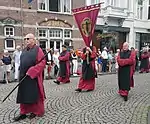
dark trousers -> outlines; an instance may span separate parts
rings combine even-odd
[[[102,62],[103,63],[102,68],[102,72],[106,72],[107,68],[107,59],[103,59]]]

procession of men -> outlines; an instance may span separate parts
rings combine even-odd
[[[63,94],[61,89],[65,89],[67,91],[62,98],[66,95],[73,95],[68,92],[67,85],[74,88],[72,92],[76,94],[73,96],[81,96],[87,93],[87,97],[82,99],[87,99],[94,96],[94,100],[89,103],[93,103],[97,101],[93,93],[96,92],[98,86],[100,87],[103,85],[95,85],[98,83],[102,83],[97,81],[102,78],[99,74],[111,74],[113,71],[114,77],[117,77],[116,83],[115,87],[114,85],[111,90],[116,94],[114,96],[120,99],[120,103],[131,104],[127,101],[133,100],[135,90],[132,90],[134,87],[136,83],[134,79],[134,75],[138,73],[141,75],[141,73],[149,73],[150,69],[150,50],[149,46],[145,46],[140,50],[136,49],[127,42],[123,41],[121,45],[117,49],[112,49],[106,45],[103,48],[97,47],[92,43],[92,37],[94,33],[95,25],[99,10],[100,10],[101,3],[92,6],[77,8],[72,10],[74,17],[83,39],[82,39],[85,45],[78,48],[72,48],[66,43],[61,44],[61,49],[47,48],[41,48],[39,42],[34,33],[29,33],[24,36],[24,47],[18,44],[15,51],[11,54],[6,48],[1,55],[0,63],[1,75],[0,80],[2,84],[7,85],[16,84],[16,87],[8,92],[8,95],[3,99],[2,104],[4,104],[14,92],[16,90],[17,92],[15,97],[16,101],[16,104],[20,105],[18,110],[17,108],[17,114],[10,119],[14,122],[18,122],[22,121],[26,119],[32,120],[39,116],[39,119],[50,112],[57,116],[57,109],[64,104],[59,102],[61,98],[57,100],[58,106],[56,107],[52,102],[54,101],[46,101],[47,98],[51,97],[51,94],[47,94],[47,90],[45,90],[45,80],[52,85],[58,89],[59,95]],[[109,96],[108,94],[101,96],[101,90],[98,95],[102,97],[114,97],[112,94]],[[49,103],[54,108],[55,112],[51,111],[45,104],[48,106]],[[76,87],[73,87],[73,78],[70,77],[76,77]],[[82,100],[78,99],[77,103],[80,103],[80,106],[84,108]],[[66,105],[71,105],[73,109],[75,108],[72,103],[67,102]],[[102,81],[107,88],[107,79]],[[96,110],[85,117],[93,114],[97,115]],[[84,12],[88,12],[82,16],[78,15]],[[50,93],[54,93],[57,91],[54,90]],[[67,99],[72,99],[72,97],[68,97]],[[65,113],[64,110],[61,114]],[[116,92],[114,91],[114,86],[115,88]],[[63,119],[66,117],[62,117],[62,121]],[[89,105],[88,107],[92,110]],[[50,89],[52,87],[47,87]],[[143,74],[142,76],[147,75]],[[88,16],[91,14],[92,16]]]
[[[46,66],[46,58],[50,52],[52,50],[51,49],[44,54],[42,50],[37,44],[37,42],[34,35],[30,33],[26,35],[24,39],[26,43],[26,47],[22,50],[21,54],[18,53],[20,58],[19,59],[19,76],[17,80],[21,83],[20,84],[18,90],[16,102],[21,105],[20,106],[20,115],[14,118],[14,121],[19,121],[27,118],[27,113],[31,115],[28,116],[29,119],[33,119],[37,116],[43,116],[45,111],[44,109],[45,93],[43,85],[44,78],[43,73],[44,69]],[[128,101],[128,96],[129,92],[134,86],[134,80],[133,76],[135,71],[136,59],[136,52],[132,50],[132,52],[129,48],[129,43],[125,42],[117,57],[118,69],[118,93],[123,97],[124,101]],[[83,91],[90,92],[94,90],[95,88],[95,78],[97,78],[97,72],[95,66],[95,59],[97,55],[97,52],[96,47],[92,46],[88,47],[84,47],[79,55],[83,60],[82,65],[82,71],[81,71],[79,83],[75,92],[79,92]],[[62,84],[69,83],[71,82],[70,77],[70,64],[69,59],[71,55],[69,51],[66,50],[68,46],[64,45],[62,45],[63,50],[59,57],[58,56],[59,62],[59,69],[56,81],[52,81],[58,85]],[[145,47],[142,56],[142,58],[144,62],[141,62],[141,69],[140,73],[145,71],[148,73],[150,68],[149,67],[149,58],[147,57],[146,51]],[[3,63],[5,61],[8,59],[2,59]],[[17,49],[20,50],[20,48],[18,45]],[[16,74],[14,78],[17,78]]]

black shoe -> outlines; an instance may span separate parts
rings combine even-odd
[[[124,96],[124,101],[127,101],[128,100],[128,96]]]
[[[86,90],[86,92],[89,92],[94,90]]]
[[[10,83],[12,82],[8,80],[8,83]]]
[[[79,89],[75,89],[75,91],[79,92],[83,91],[82,90],[78,88]]]
[[[36,116],[36,114],[32,113],[31,113],[28,118],[31,119],[35,118]]]
[[[23,120],[28,116],[24,114],[22,114],[12,119],[15,121],[18,121]]]
[[[52,81],[55,83],[59,85],[61,83],[58,81]]]
[[[17,82],[19,80],[15,79],[14,82]]]

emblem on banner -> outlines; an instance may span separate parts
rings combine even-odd
[[[90,18],[84,18],[81,24],[81,29],[83,34],[87,37],[89,37],[91,34],[92,23]]]

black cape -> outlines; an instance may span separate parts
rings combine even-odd
[[[90,57],[90,53],[88,57],[89,57],[89,63],[88,65],[87,60],[83,60],[82,69],[82,78],[85,80],[89,80],[96,77],[96,74],[94,68],[92,66],[91,61],[95,60],[94,59]],[[83,54],[84,52],[85,54],[86,50],[84,47]],[[91,48],[92,50],[92,47]]]
[[[128,65],[125,65],[127,66],[119,66],[118,75],[118,80],[119,90],[125,90],[129,91],[130,89],[130,67],[132,66]],[[131,51],[127,50],[129,51],[124,51],[120,52],[120,59],[128,59],[130,56],[131,55]]]
[[[21,83],[19,86],[17,96],[17,103],[25,104],[29,104],[36,103],[38,101],[39,95],[39,91],[38,82],[37,78],[33,79],[31,79],[28,75]],[[25,48],[22,52],[21,56],[20,57],[20,75],[19,80],[21,80],[26,74],[26,73],[30,67],[35,66],[36,64],[36,60],[38,52],[39,47],[37,46],[36,46],[31,49],[29,49]]]
[[[143,58],[145,59],[141,59],[140,69],[148,69],[149,65],[149,58]],[[142,53],[145,54],[149,54],[147,53]]]
[[[66,75],[66,70],[67,72],[66,67],[66,61],[59,61],[59,75],[60,77],[64,77],[65,79]],[[64,52],[61,52],[60,56],[62,57],[66,55],[67,53],[67,51],[62,51]]]

